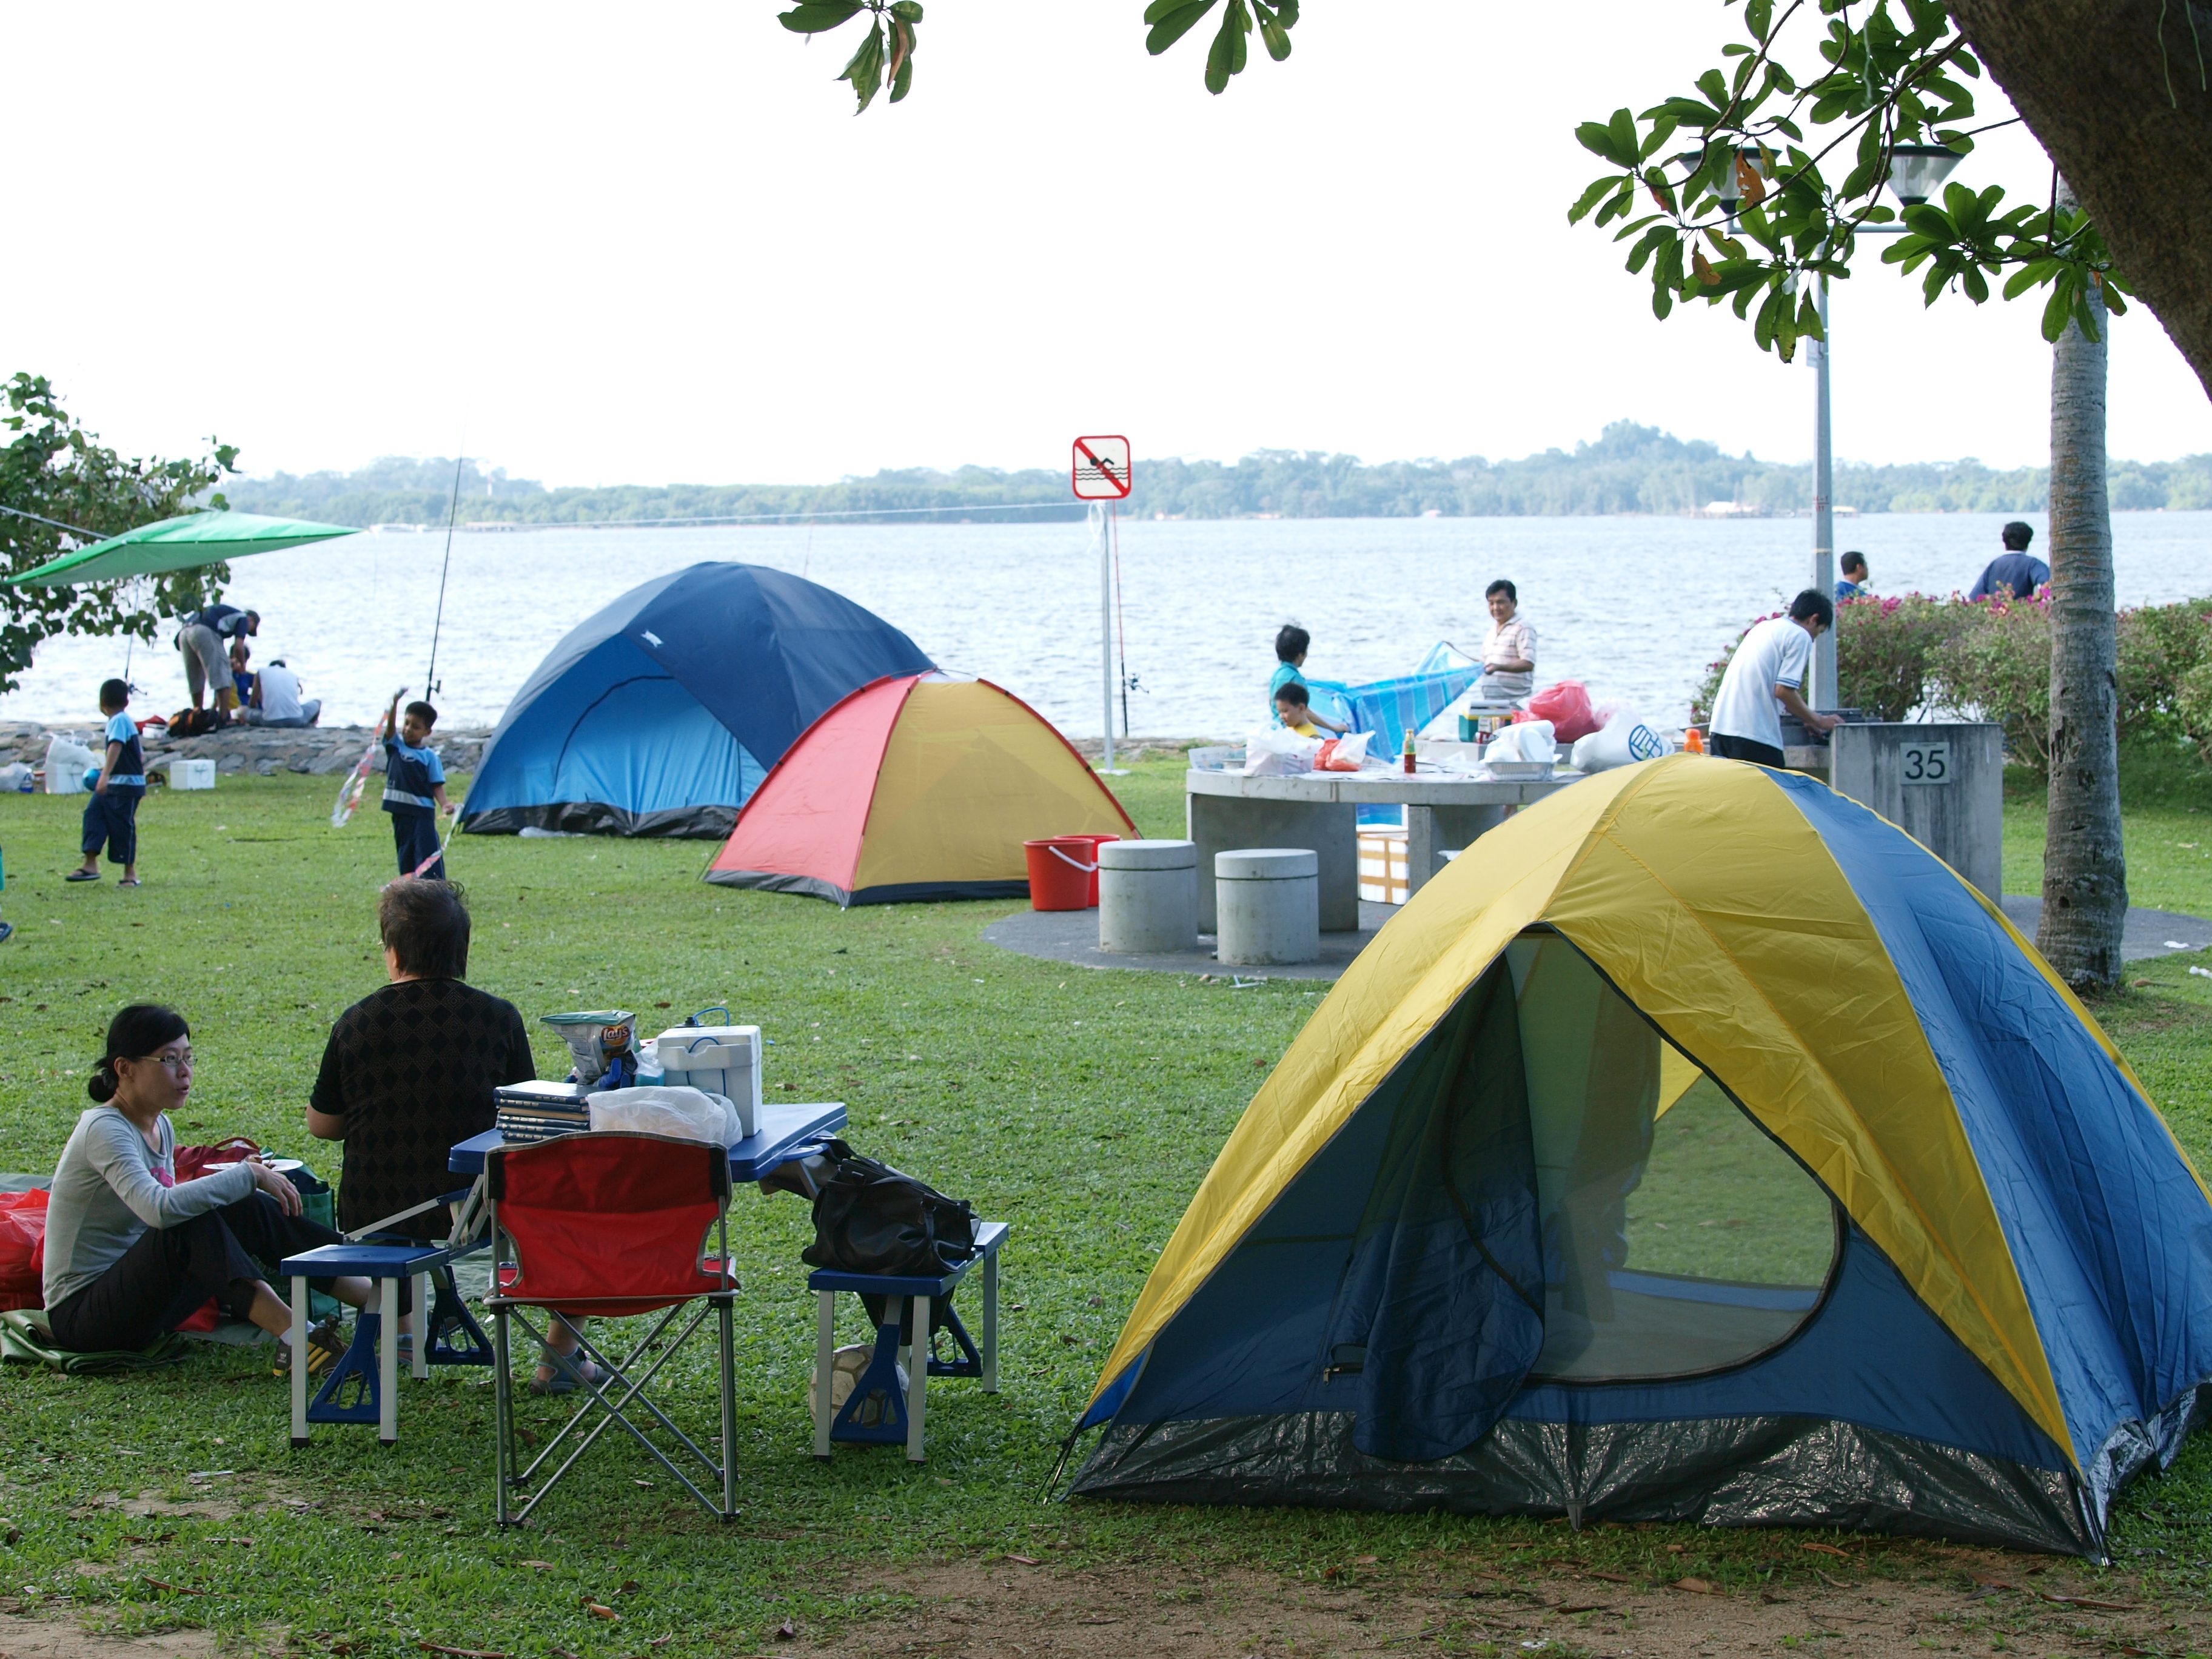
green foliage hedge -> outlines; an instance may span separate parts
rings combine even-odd
[[[1838,607],[1837,643],[1843,706],[1865,709],[1877,719],[1899,721],[1923,710],[1956,713],[2001,724],[2012,761],[2039,775],[2047,770],[2051,635],[2047,600],[1973,602],[1913,594],[1850,599]],[[2124,743],[2188,746],[2212,765],[2212,598],[2122,610],[2118,614],[2119,732]],[[1705,720],[1734,646],[1708,672],[1692,702],[1693,719]]]

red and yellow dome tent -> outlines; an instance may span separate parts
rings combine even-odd
[[[1071,835],[1133,836],[1134,825],[1119,803],[1058,731],[1022,701],[992,683],[934,673],[880,678],[836,703],[799,738],[748,801],[705,879],[722,885],[803,893],[848,905],[1026,895],[1024,840]]]

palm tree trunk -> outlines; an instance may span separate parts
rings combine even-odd
[[[2051,459],[2049,500],[2051,629],[2051,763],[2042,913],[2037,945],[2060,976],[2078,990],[2107,990],[2121,982],[2122,938],[2128,902],[2118,776],[2116,600],[2106,462],[2107,347],[2071,323],[2055,348],[2051,406]],[[2072,191],[2061,182],[2060,202],[2073,206]],[[2100,337],[2108,328],[2100,303],[2096,307]]]

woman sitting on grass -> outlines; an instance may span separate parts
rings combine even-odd
[[[175,1133],[168,1114],[184,1103],[192,1086],[193,1062],[188,1024],[172,1008],[142,1003],[125,1007],[110,1024],[104,1055],[86,1087],[95,1105],[82,1114],[59,1161],[50,1193],[43,1287],[49,1324],[57,1346],[80,1352],[144,1350],[213,1298],[232,1316],[250,1320],[288,1344],[293,1340],[290,1310],[264,1280],[256,1258],[272,1262],[317,1247],[346,1242],[335,1231],[303,1218],[301,1196],[288,1178],[257,1158],[179,1184],[174,1176]],[[356,1307],[368,1306],[373,1285],[366,1279],[310,1279],[309,1283]],[[320,1370],[344,1345],[327,1325],[311,1334]],[[398,1287],[403,1316],[408,1308],[410,1285]]]

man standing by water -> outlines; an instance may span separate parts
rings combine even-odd
[[[1714,756],[1781,769],[1785,762],[1779,713],[1785,710],[1811,731],[1826,732],[1843,723],[1840,716],[1816,714],[1805,704],[1801,690],[1814,641],[1834,623],[1833,601],[1816,589],[1806,589],[1794,599],[1785,617],[1771,617],[1753,625],[1737,646],[1725,672],[1711,714],[1709,750]]]
[[[216,603],[182,617],[175,642],[184,656],[189,691],[194,709],[201,708],[204,696],[212,693],[212,705],[219,716],[226,719],[240,706],[227,653],[228,641],[258,635],[258,613]]]
[[[1493,703],[1510,702],[1527,697],[1532,690],[1537,643],[1535,629],[1517,612],[1517,590],[1512,581],[1502,579],[1492,581],[1486,590],[1486,605],[1493,621],[1482,648],[1483,675],[1475,690],[1479,701]]]
[[[1834,601],[1839,605],[1851,599],[1865,597],[1869,592],[1869,574],[1865,556],[1862,552],[1852,550],[1842,554],[1839,565],[1840,575],[1835,585]]]
[[[2023,600],[2033,598],[2039,588],[2049,582],[2051,572],[2046,563],[2027,554],[2034,533],[2032,526],[2021,520],[2005,524],[2001,533],[2005,552],[1988,563],[1968,596],[1972,601],[2008,597]]]

